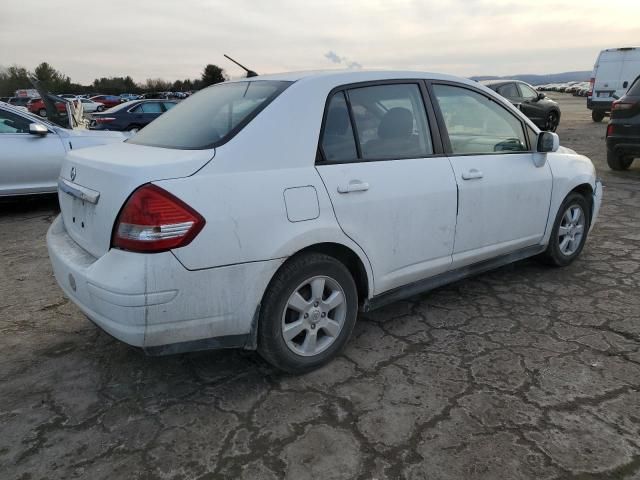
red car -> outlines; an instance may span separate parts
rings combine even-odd
[[[44,103],[41,98],[35,98],[30,100],[29,100],[26,106],[29,111],[42,117],[47,117],[47,112]],[[59,113],[66,113],[66,107],[64,103],[60,102],[56,102],[56,107]]]
[[[122,99],[118,96],[110,95],[96,95],[98,96],[91,97],[90,100],[100,103],[104,104],[105,108],[110,108],[119,104],[122,103]]]

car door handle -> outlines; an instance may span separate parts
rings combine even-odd
[[[462,179],[465,180],[479,179],[483,178],[483,173],[476,169],[474,168],[467,171],[463,172],[462,173]]]
[[[353,192],[366,191],[369,189],[369,184],[358,180],[351,180],[348,184],[344,185],[338,185],[337,189],[338,193],[344,194]]]

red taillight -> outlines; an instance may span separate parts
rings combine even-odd
[[[593,96],[594,85],[595,83],[595,78],[590,78],[589,87],[589,89],[587,95],[591,97],[592,96]]]
[[[113,121],[117,119],[113,117],[95,117],[95,119],[96,123],[100,123],[100,124],[104,123],[108,123]]]
[[[635,104],[633,103],[625,103],[618,100],[619,101],[614,101],[611,106],[611,112],[615,111],[628,110],[633,108]]]
[[[612,135],[614,130],[614,126],[613,124],[609,124],[607,127],[606,135],[607,137]]]
[[[203,217],[185,203],[168,192],[152,184],[146,184],[135,191],[129,198],[122,209],[115,223],[112,238],[112,247],[139,252],[159,252],[181,247],[190,243],[193,239],[204,227],[205,221]]]

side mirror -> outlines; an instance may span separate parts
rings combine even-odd
[[[555,152],[559,149],[559,136],[555,133],[547,131],[542,131],[538,136],[537,147],[537,151],[542,153]]]
[[[545,93],[541,92],[539,92],[537,98],[537,100],[541,100],[545,98],[546,98],[546,97]]]
[[[29,133],[33,135],[44,136],[45,136],[49,133],[48,128],[41,124],[37,123],[33,123],[29,124]]]

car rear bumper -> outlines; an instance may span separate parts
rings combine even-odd
[[[613,135],[606,137],[606,144],[609,151],[617,154],[622,153],[626,155],[635,155],[640,156],[640,135],[634,136]]]
[[[591,110],[600,111],[606,111],[606,112],[610,111],[612,103],[614,99],[613,98],[601,99],[596,100],[591,97],[587,97],[587,108]]]
[[[171,252],[142,254],[111,249],[101,258],[94,257],[79,246],[66,232],[62,218],[58,216],[47,232],[47,245],[56,280],[65,293],[89,319],[112,336],[130,345],[144,348],[156,354],[212,348],[244,346],[252,330],[254,317],[264,291],[270,279],[282,262],[278,260],[250,263],[192,271],[187,270]]]

